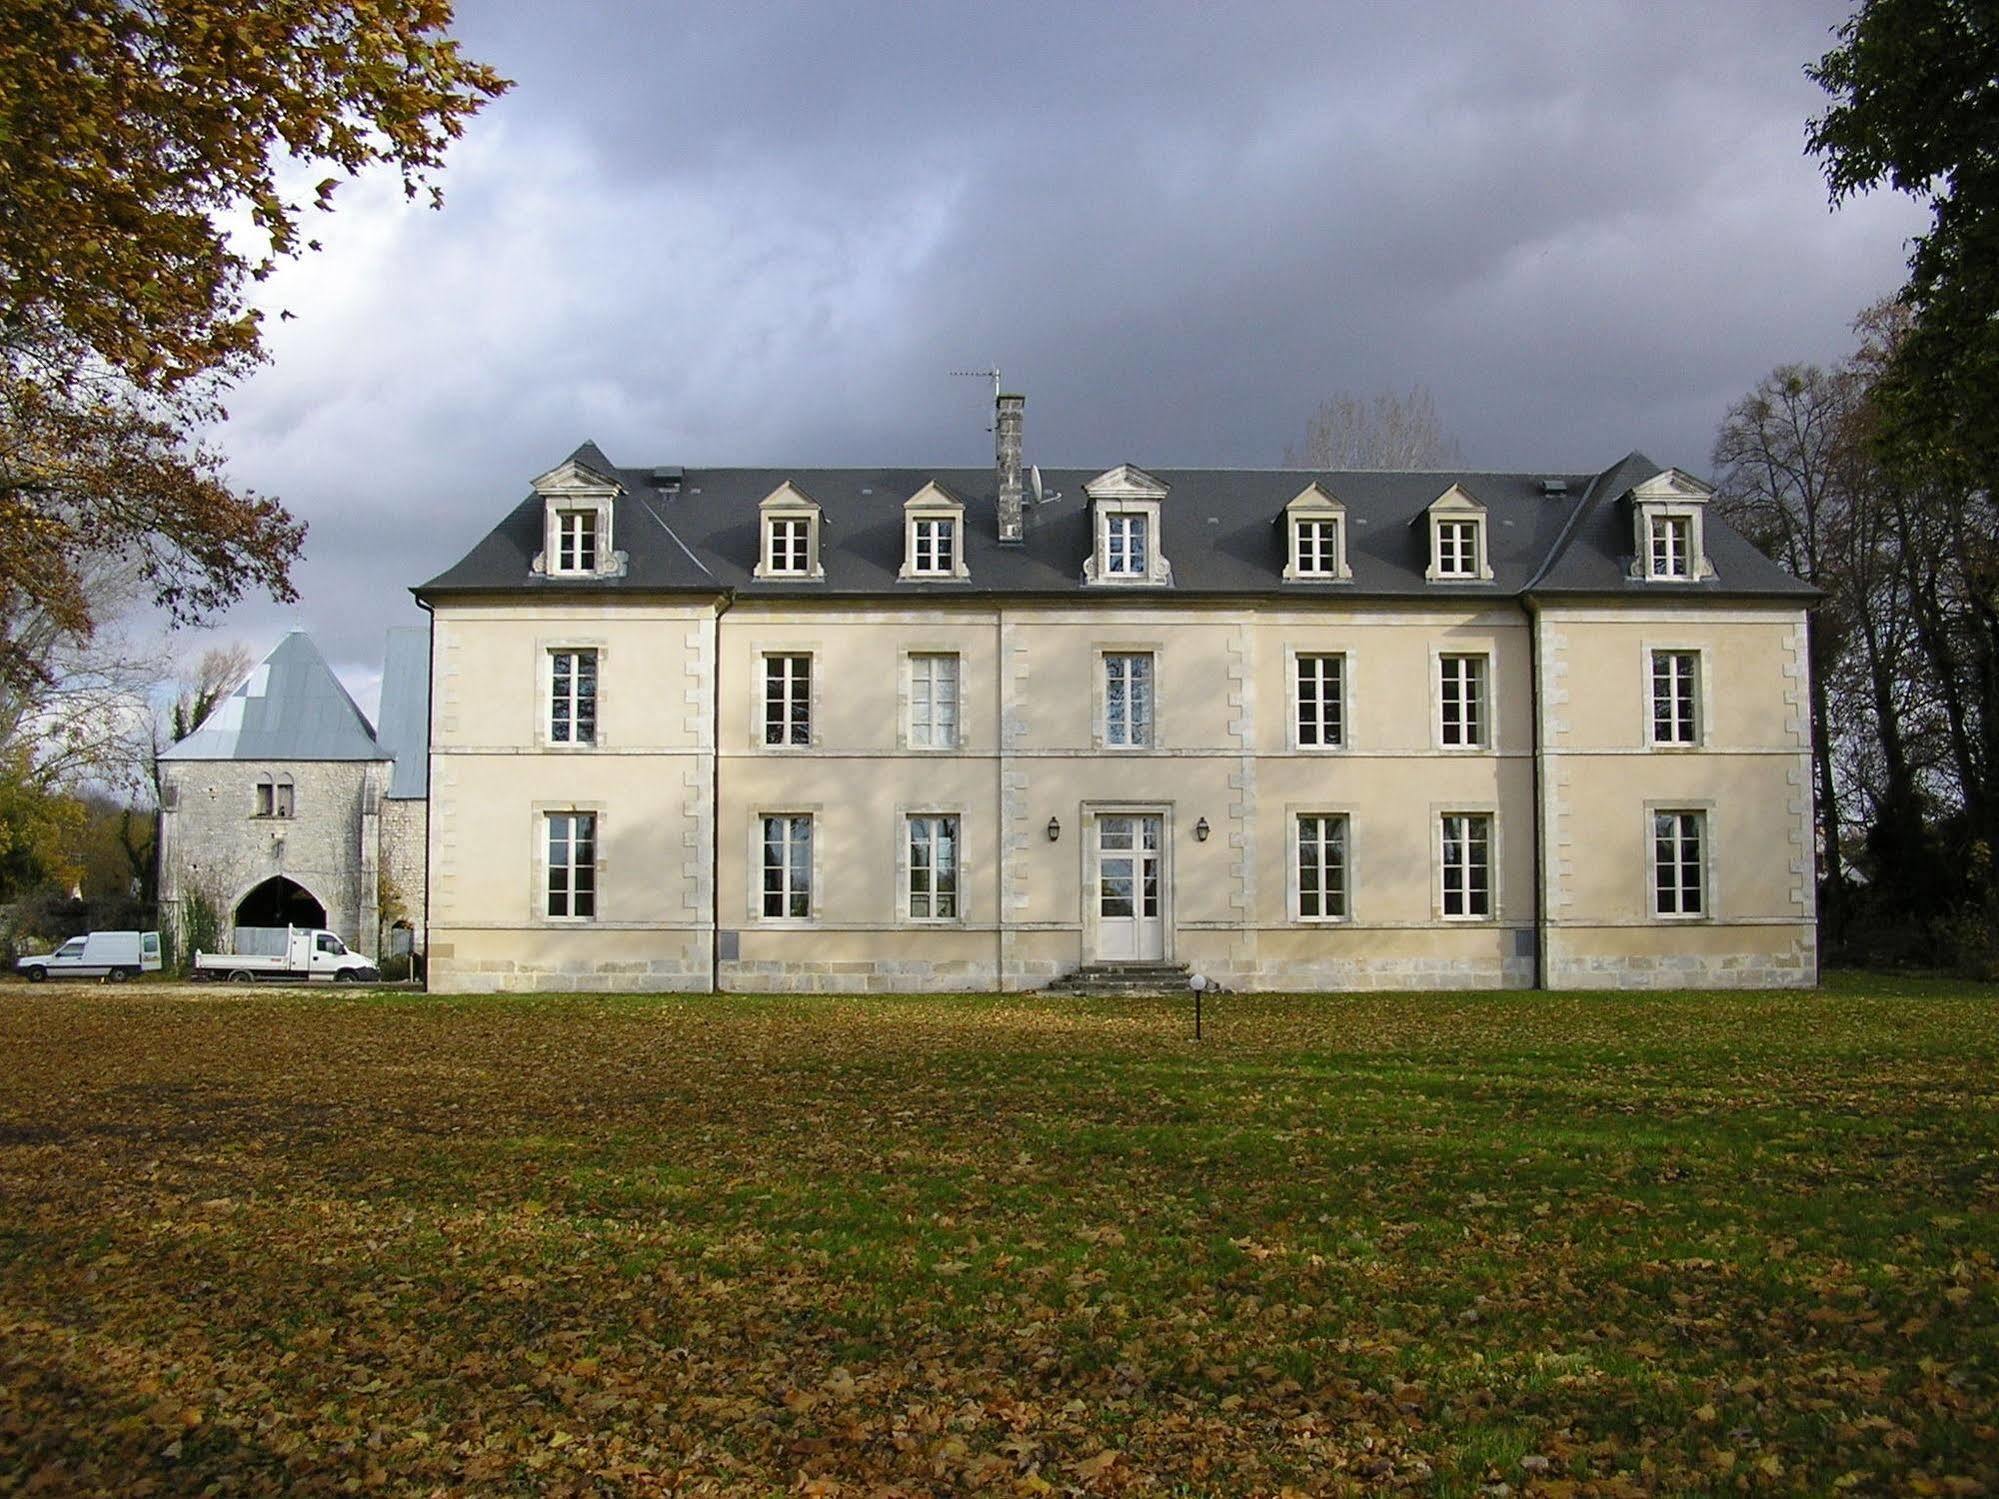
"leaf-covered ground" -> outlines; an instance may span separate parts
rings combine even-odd
[[[1982,1493],[1999,1489],[1999,992],[1850,979],[1821,994],[1222,998],[1196,1046],[1185,1004],[994,999],[496,999],[48,986],[0,992],[0,1492],[651,1491],[961,1492]]]

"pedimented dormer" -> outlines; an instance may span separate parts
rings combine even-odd
[[[1632,489],[1628,497],[1633,521],[1633,556],[1630,576],[1635,580],[1651,582],[1692,582],[1715,575],[1704,551],[1704,510],[1713,493],[1711,486],[1671,467]]]
[[[965,558],[964,503],[949,490],[931,480],[904,504],[904,557],[897,578],[907,581],[937,581],[962,580],[970,577]]]
[[[1489,559],[1489,528],[1486,508],[1461,485],[1455,483],[1426,508],[1418,523],[1426,527],[1428,547],[1427,582],[1471,582],[1490,581],[1493,575]]]
[[[788,480],[760,502],[760,554],[752,576],[761,579],[824,579],[821,544],[823,517],[820,505]]]
[[[544,545],[531,564],[533,572],[553,578],[584,579],[618,577],[626,572],[627,554],[615,549],[613,530],[616,499],[624,490],[593,445],[587,444],[576,455],[533,481],[533,489],[544,505]]]
[[[1314,481],[1287,504],[1282,517],[1286,538],[1286,563],[1282,576],[1285,581],[1324,582],[1351,581],[1346,549],[1347,529],[1346,507],[1336,496]]]
[[[1160,545],[1161,507],[1169,486],[1132,464],[1123,464],[1096,477],[1082,487],[1091,504],[1093,549],[1083,573],[1085,583],[1132,586],[1171,586],[1172,568]]]

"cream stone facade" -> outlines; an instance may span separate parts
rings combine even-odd
[[[450,993],[524,989],[903,991],[1032,989],[1099,962],[1176,964],[1233,990],[1804,984],[1816,981],[1805,636],[1808,595],[1701,510],[1705,487],[1635,456],[1597,476],[1066,471],[1024,498],[1016,407],[1002,405],[997,471],[624,470],[586,444],[455,569],[416,591],[433,616],[429,941],[431,985]],[[584,494],[597,573],[561,579],[544,560]]]

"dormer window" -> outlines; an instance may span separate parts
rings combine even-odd
[[[788,481],[761,502],[761,550],[753,575],[761,579],[823,579],[820,539],[822,519],[818,504]]]
[[[1286,581],[1338,581],[1351,579],[1345,549],[1346,527],[1345,506],[1321,485],[1313,483],[1287,504],[1283,517],[1287,535],[1286,563],[1281,577]]]
[[[565,463],[534,480],[534,488],[544,505],[544,545],[532,563],[533,571],[548,577],[569,579],[618,577],[625,573],[625,555],[612,549],[612,527],[615,499],[623,490],[600,451],[588,443]]]
[[[1171,585],[1173,572],[1159,545],[1161,507],[1168,486],[1133,465],[1123,465],[1084,484],[1084,492],[1091,502],[1093,517],[1093,550],[1084,567],[1084,580],[1089,583]]]
[[[954,494],[932,481],[904,504],[905,524],[904,560],[898,575],[902,580],[937,580],[968,578],[963,545],[963,505]]]
[[[1634,554],[1631,575],[1637,581],[1692,582],[1713,575],[1713,569],[1704,556],[1703,525],[1704,508],[1712,492],[1704,483],[1671,468],[1635,487],[1629,495],[1634,525]]]
[[[556,560],[552,571],[563,573],[595,573],[597,565],[597,516],[594,510],[564,509],[556,512]]]
[[[1430,561],[1425,575],[1427,581],[1452,582],[1491,581],[1485,508],[1460,485],[1455,484],[1426,509]]]

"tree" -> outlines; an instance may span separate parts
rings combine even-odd
[[[0,627],[36,611],[73,636],[86,637],[96,620],[85,575],[91,562],[116,555],[135,564],[155,600],[179,623],[195,619],[258,586],[286,599],[304,530],[276,500],[233,489],[198,434],[221,414],[220,395],[265,357],[251,288],[282,259],[319,246],[301,239],[302,206],[286,185],[300,169],[352,175],[377,165],[398,171],[408,193],[440,201],[430,178],[471,115],[509,85],[490,69],[466,60],[448,35],[449,0],[14,0],[0,11]],[[19,685],[38,668],[0,628],[0,679]],[[311,197],[327,210],[340,176],[323,176]],[[246,209],[248,245],[218,221]]]
[[[1321,404],[1308,422],[1303,446],[1285,449],[1285,466],[1335,470],[1433,469],[1462,466],[1463,458],[1458,442],[1445,433],[1430,390],[1419,383],[1405,395],[1381,391],[1368,400],[1343,391]]]

